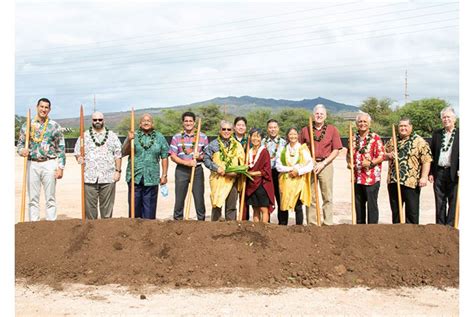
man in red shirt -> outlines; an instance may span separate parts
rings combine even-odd
[[[354,135],[353,140],[354,185],[355,193],[355,204],[357,224],[377,224],[379,217],[378,203],[377,202],[380,185],[382,164],[384,157],[384,148],[383,143],[379,135],[374,132],[370,131],[371,119],[370,115],[366,113],[359,113],[356,118],[356,125],[358,132]],[[349,151],[347,157],[348,164],[350,162]]]
[[[318,176],[319,186],[323,202],[322,208],[323,210],[323,225],[333,225],[332,195],[333,189],[333,167],[332,162],[338,155],[342,145],[339,133],[335,126],[325,123],[327,116],[327,110],[323,104],[317,104],[313,110],[314,121],[313,128],[313,140],[310,140],[309,128],[304,126],[299,136],[299,141],[301,144],[306,143],[311,150],[311,141],[314,142],[315,156],[315,161],[314,170]],[[316,220],[315,205],[316,197],[314,191],[312,191],[311,204],[310,208],[306,210],[307,224],[317,224]],[[314,181],[314,173],[312,176],[312,184]],[[312,190],[315,187],[311,186]]]

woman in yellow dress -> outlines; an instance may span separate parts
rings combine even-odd
[[[277,159],[276,164],[277,171],[280,173],[279,177],[279,181],[281,200],[281,212],[278,218],[280,225],[288,225],[288,210],[294,210],[296,214],[296,225],[303,225],[303,218],[302,205],[310,206],[311,198],[310,177],[313,167],[313,163],[310,152],[306,144],[301,145],[298,141],[298,132],[296,128],[292,127],[286,132],[287,144],[283,149],[280,155]]]

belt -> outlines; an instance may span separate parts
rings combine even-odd
[[[45,158],[29,158],[28,160],[35,162],[43,162],[54,159],[56,158],[51,158],[47,157]]]
[[[442,169],[447,170],[445,169],[450,169],[450,166],[439,166],[438,164],[438,169]]]
[[[327,158],[316,158],[315,161],[317,162],[321,162],[325,160]]]

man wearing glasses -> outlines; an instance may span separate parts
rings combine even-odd
[[[85,192],[85,206],[87,219],[98,219],[98,210],[97,205],[99,202],[100,214],[102,219],[112,217],[115,195],[115,183],[120,179],[121,173],[121,144],[119,139],[115,133],[108,129],[105,125],[104,115],[100,112],[94,112],[92,115],[92,125],[84,134],[84,158],[80,153],[80,138],[76,141],[74,152],[76,159],[79,164],[85,164],[84,172]]]
[[[236,139],[232,137],[233,127],[229,121],[221,120],[220,127],[219,136],[205,147],[204,152],[204,163],[207,168],[211,170],[210,181],[212,210],[211,215],[211,221],[216,221],[220,219],[222,211],[222,207],[225,202],[225,220],[236,220],[236,206],[238,197],[237,186],[238,180],[236,173],[225,173],[227,167],[240,165],[244,165],[244,150],[242,146]]]

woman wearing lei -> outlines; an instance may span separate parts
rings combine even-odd
[[[169,146],[162,134],[153,128],[153,117],[149,114],[144,114],[140,119],[139,128],[136,133],[129,131],[128,136],[124,143],[122,150],[123,156],[130,155],[131,151],[130,140],[135,138],[135,159],[134,163],[135,199],[135,218],[156,219],[156,210],[159,185],[164,185],[167,183],[168,163],[168,156]],[[129,205],[130,203],[131,176],[130,167],[130,159],[127,166],[126,179],[129,186]],[[162,170],[160,175],[160,158]],[[129,218],[131,212],[129,206]]]
[[[272,177],[270,155],[262,141],[262,130],[255,128],[250,130],[249,136],[252,148],[250,149],[249,156],[249,169],[248,173],[253,177],[253,180],[247,178],[247,184],[245,193],[247,204],[253,207],[253,221],[268,223],[269,221],[270,214],[273,210],[275,202],[274,203],[275,198]]]
[[[212,172],[209,179],[211,192],[210,195],[212,207],[211,217],[211,221],[218,221],[221,215],[222,208],[225,202],[225,220],[236,220],[236,207],[238,195],[237,192],[238,178],[236,173],[225,173],[229,167],[243,165],[245,156],[243,148],[239,142],[232,137],[233,126],[229,121],[221,120],[220,127],[219,136],[208,145],[204,150],[204,164]]]
[[[292,127],[286,132],[287,144],[282,151],[276,162],[276,167],[279,173],[279,181],[281,200],[281,215],[279,215],[279,225],[288,225],[288,212],[290,209],[295,211],[296,215],[296,225],[303,225],[303,218],[302,205],[310,206],[311,200],[310,178],[313,167],[313,163],[310,152],[306,144],[301,145],[298,141],[298,132],[296,128]]]

